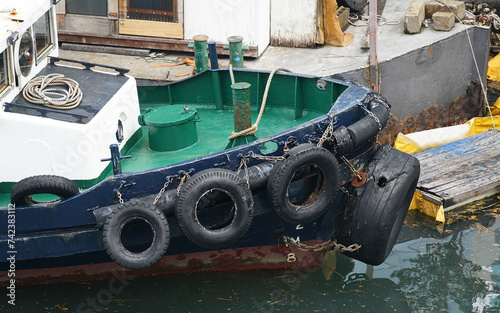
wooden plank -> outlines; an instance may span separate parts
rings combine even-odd
[[[58,38],[59,42],[67,42],[114,46],[121,47],[146,48],[147,49],[166,50],[188,52],[194,53],[194,50],[187,46],[194,41],[190,40],[185,40],[165,38],[159,38],[138,36],[120,35],[90,34],[76,31],[58,30]],[[243,51],[243,56],[257,58],[258,56],[258,46],[254,45],[250,45],[248,51]],[[229,50],[223,50],[224,43],[219,43],[217,46],[217,51],[218,55],[229,55]]]
[[[133,35],[153,37],[183,39],[183,25],[179,23],[175,23],[161,22],[141,20],[123,19],[119,19],[119,34]]]
[[[500,154],[496,146],[500,141],[500,130],[492,130],[480,134],[414,155],[419,159],[421,166],[421,174],[417,188],[423,192],[433,195],[442,200],[445,210],[460,204],[464,204],[483,195],[485,196],[500,192],[500,171],[495,170],[500,167]]]

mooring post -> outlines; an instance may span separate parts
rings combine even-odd
[[[227,39],[230,45],[224,45],[222,49],[229,50],[230,56],[230,64],[234,67],[239,68],[243,68],[244,66],[244,62],[243,51],[249,51],[249,47],[247,46],[243,46],[242,41],[243,43],[243,37],[241,36],[231,36]]]
[[[193,37],[194,43],[187,46],[194,49],[195,57],[195,70],[197,74],[209,68],[208,61],[208,46],[207,42],[209,36],[200,34]]]
[[[131,158],[131,156],[120,156],[120,153],[118,144],[114,144],[110,145],[111,158],[101,159],[102,162],[109,161],[111,161],[113,169],[113,175],[117,175],[122,174],[121,164],[121,160]]]
[[[251,127],[251,113],[250,90],[251,84],[245,82],[236,83],[231,85],[233,100],[234,124],[234,128],[235,132],[239,132],[243,130],[247,129]]]
[[[216,44],[213,40],[212,42],[208,42],[209,55],[210,59],[210,64],[212,75],[214,93],[216,104],[216,110],[223,110],[223,105],[221,89],[219,70],[218,57],[217,55]]]

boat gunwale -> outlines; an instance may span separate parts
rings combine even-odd
[[[252,154],[261,154],[259,148],[267,142],[275,142],[279,147],[273,152],[264,156],[280,156],[286,141],[291,137],[305,138],[304,142],[297,142],[298,144],[317,140],[332,121],[338,127],[349,124],[341,122],[341,117],[360,103],[368,104],[372,100],[370,96],[374,92],[367,88],[348,83],[341,82],[349,87],[338,98],[328,113],[291,128],[262,139],[202,157],[143,171],[125,173],[107,178],[75,196],[53,204],[44,204],[20,207],[16,208],[16,214],[28,217],[33,210],[41,210],[39,224],[43,226],[33,231],[30,217],[26,222],[18,223],[17,228],[19,233],[25,233],[75,227],[96,225],[96,220],[92,212],[93,210],[115,204],[118,200],[116,191],[124,187],[121,192],[124,201],[136,198],[142,198],[152,195],[157,194],[168,177],[177,176],[185,172],[195,173],[206,168],[221,167],[235,171],[239,167],[242,157]],[[7,218],[7,207],[3,207],[4,214],[0,214],[0,221]],[[249,166],[260,164],[265,161],[251,159]],[[326,78],[325,80],[337,83],[336,79]],[[310,75],[301,75],[306,78],[316,78]],[[177,188],[177,184],[172,184],[169,189]],[[148,187],[136,187],[143,184]],[[294,76],[293,74],[285,73],[287,75]],[[81,209],[75,210],[74,206]],[[345,101],[345,106],[341,105]],[[336,104],[340,104],[338,108]]]

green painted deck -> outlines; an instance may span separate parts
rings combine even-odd
[[[168,165],[219,152],[224,150],[229,142],[228,138],[234,129],[233,115],[233,111],[228,109],[219,111],[194,105],[189,108],[196,109],[200,117],[200,122],[196,123],[198,134],[198,142],[186,148],[175,151],[168,151],[162,152],[154,151],[149,148],[147,127],[143,127],[143,137],[126,153],[133,158],[122,160],[122,168],[123,172],[142,171]],[[290,109],[269,107],[263,115],[261,122],[255,135],[260,139],[299,125],[324,114],[325,113],[309,112],[305,111],[302,117],[298,119],[294,119],[294,111]],[[255,122],[258,113],[255,108],[252,112],[252,122]]]

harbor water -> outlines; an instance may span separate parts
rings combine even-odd
[[[16,306],[8,305],[5,295],[0,303],[1,312],[226,312],[435,312],[500,312],[500,198],[493,197],[464,207],[459,214],[452,214],[447,216],[451,223],[445,226],[417,213],[409,214],[397,243],[388,259],[381,266],[369,266],[336,253],[329,253],[322,266],[316,268],[183,273],[144,277],[112,278],[95,281],[81,281],[35,285],[20,285],[16,287]]]

